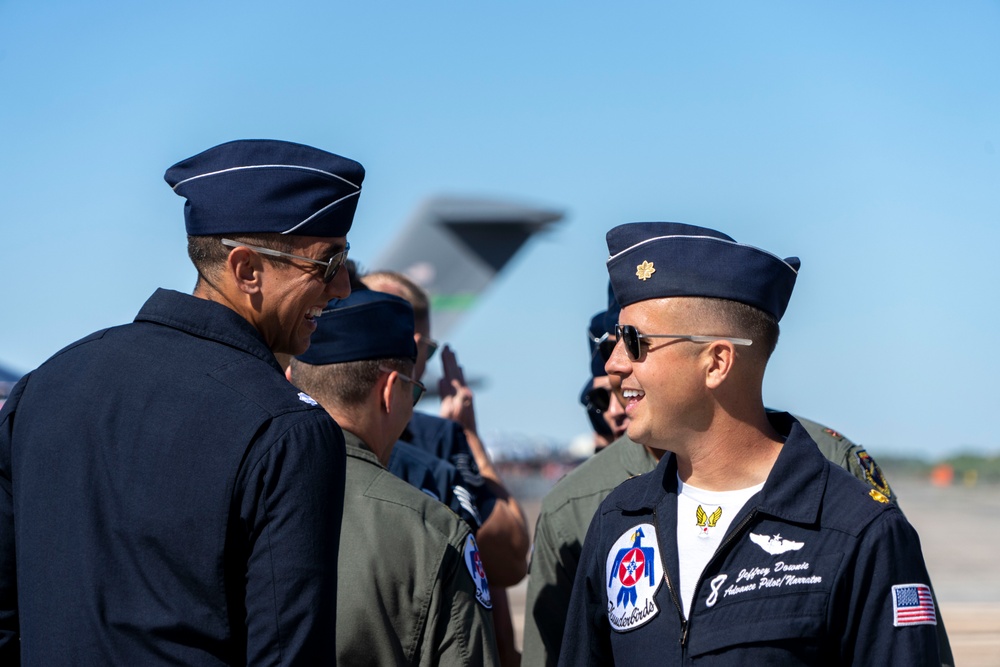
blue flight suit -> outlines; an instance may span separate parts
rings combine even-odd
[[[481,524],[486,521],[495,506],[497,499],[480,473],[461,425],[455,421],[415,411],[400,439],[454,466],[460,476],[461,487],[468,492]],[[390,461],[390,468],[396,475],[412,482],[419,471],[412,471],[401,474],[402,460],[394,466]],[[439,487],[438,498],[444,498],[453,491],[440,483],[445,479],[438,474]]]
[[[466,522],[472,532],[477,532],[483,523],[478,506],[490,500],[467,489],[459,472],[450,462],[440,458],[417,446],[403,441],[397,441],[393,447],[387,469],[394,475],[445,505]]]
[[[605,499],[589,528],[574,585],[559,663],[566,666],[623,664],[718,665],[783,664],[940,665],[935,624],[896,624],[908,611],[896,612],[893,586],[907,586],[900,594],[930,586],[917,535],[897,507],[879,492],[826,460],[801,425],[787,414],[769,415],[778,432],[788,436],[762,490],[744,505],[698,581],[689,618],[684,618],[678,594],[676,458],[667,455],[653,472],[625,481]],[[610,553],[631,535],[635,547],[624,560]],[[643,528],[655,527],[656,544],[640,543]],[[620,632],[612,629],[609,610],[618,625],[630,628]]]
[[[100,331],[72,344],[20,381],[0,414],[0,665],[52,665],[288,665],[333,663],[336,643],[337,559],[344,491],[345,447],[342,431],[314,401],[288,383],[267,344],[247,321],[223,305],[176,292],[157,290],[131,324]]]

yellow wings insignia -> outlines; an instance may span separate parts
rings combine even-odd
[[[705,527],[707,523],[707,527],[716,527],[717,523],[722,515],[722,507],[720,506],[709,516],[702,507],[700,504],[696,511],[696,525],[700,527]]]

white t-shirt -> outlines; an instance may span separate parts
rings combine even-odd
[[[689,617],[695,587],[705,567],[720,545],[729,526],[749,498],[762,489],[763,483],[749,488],[720,492],[703,490],[683,483],[678,476],[677,483],[678,492],[677,509],[677,540],[681,599],[685,617]]]

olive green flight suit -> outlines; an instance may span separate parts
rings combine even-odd
[[[390,473],[359,438],[345,430],[347,458],[344,509],[339,557],[336,639],[338,664],[355,666],[414,665],[499,665],[488,593],[479,601],[486,583],[484,576],[478,587],[467,558],[475,544],[467,525],[444,505]]]
[[[623,436],[582,464],[559,481],[544,499],[536,525],[530,566],[526,606],[522,663],[524,667],[557,665],[570,597],[584,540],[592,518],[605,497],[625,479],[654,470],[658,462],[645,448]],[[847,470],[893,502],[898,500],[878,467],[863,448],[833,430],[810,420],[796,417],[827,459]],[[953,665],[950,647],[939,612],[938,634],[943,665]]]

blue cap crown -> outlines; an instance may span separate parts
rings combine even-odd
[[[609,256],[607,264],[615,298],[622,308],[642,300],[667,297],[684,296],[721,298],[748,304],[770,314],[780,321],[785,311],[793,289],[800,264],[797,257],[782,259],[766,251],[737,242],[730,237],[714,230],[680,223],[663,222],[621,224],[607,233]]]
[[[305,145],[275,140],[238,140],[219,145],[178,163],[168,169],[164,178],[177,194],[186,198],[185,215],[187,234],[193,236],[221,234],[270,233],[323,237],[341,237],[346,235],[352,224],[364,176],[364,167],[355,161]]]
[[[405,300],[395,296],[372,290],[363,289],[353,292],[348,298],[331,300],[317,321],[317,330],[313,333],[310,348],[296,359],[312,365],[322,365],[367,360],[407,358],[416,361],[417,349],[414,339],[414,318],[412,306]]]

